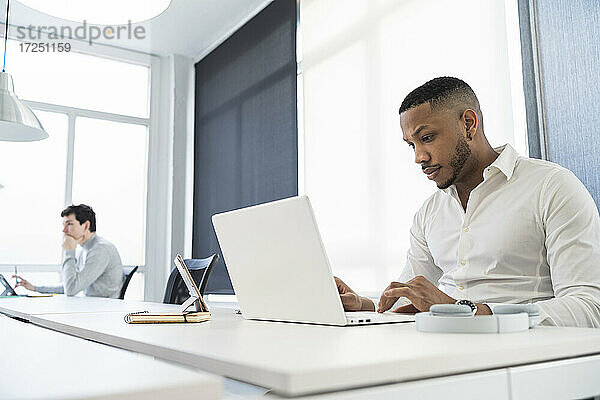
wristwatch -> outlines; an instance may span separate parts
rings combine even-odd
[[[477,311],[477,305],[471,301],[469,300],[463,299],[461,300],[457,300],[455,303],[455,304],[460,305],[466,305],[470,307],[473,315],[475,315]]]

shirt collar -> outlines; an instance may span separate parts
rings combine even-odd
[[[494,162],[487,167],[484,171],[484,180],[487,179],[493,168],[495,168],[502,172],[506,177],[507,181],[512,177],[517,162],[518,154],[514,148],[509,143],[502,146],[494,148],[494,149],[499,155]],[[456,190],[454,184],[449,187],[441,190],[450,195]]]
[[[97,235],[95,232],[94,235],[84,243],[82,244],[82,248],[86,250],[89,250],[93,245],[96,241],[97,237]]]
[[[484,177],[486,172],[490,171],[494,167],[501,171],[505,175],[507,180],[510,180],[514,172],[518,156],[518,154],[514,148],[509,144],[504,145],[493,149],[500,155],[496,159],[484,172]]]

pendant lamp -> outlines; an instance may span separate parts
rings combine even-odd
[[[10,0],[7,0],[5,35],[4,58],[2,72],[0,72],[0,140],[5,141],[25,142],[45,139],[49,136],[44,130],[40,122],[32,110],[17,97],[14,91],[14,83],[11,75],[5,72],[6,51],[9,21],[9,6]]]
[[[171,0],[57,0],[19,0],[20,3],[28,7],[54,17],[81,23],[85,20],[88,24],[109,25],[121,25],[145,21],[153,18],[159,15],[169,7]]]

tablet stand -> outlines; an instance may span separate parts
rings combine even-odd
[[[195,312],[208,312],[208,308],[191,276],[189,271],[186,266],[184,261],[180,254],[177,255],[174,261],[177,268],[188,290],[190,296],[181,306],[180,311],[182,314],[187,312],[188,308],[193,305]]]
[[[203,308],[200,298],[194,295],[190,295],[192,296],[186,300],[181,306],[180,311],[181,313],[185,313],[191,306],[194,306],[194,310],[197,312],[205,311]]]

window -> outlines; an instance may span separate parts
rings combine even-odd
[[[55,264],[60,262],[61,224],[60,211],[64,208],[65,196],[65,170],[67,147],[68,118],[65,114],[35,111],[38,117],[49,135],[48,139],[41,141],[28,143],[10,142],[0,142],[0,182],[4,187],[0,192],[0,247],[0,264]]]
[[[148,140],[150,120],[149,116],[150,70],[149,66],[71,51],[67,53],[33,53],[20,51],[19,42],[9,41],[6,71],[13,75],[16,94],[34,110],[50,137],[40,142],[22,143],[0,142],[0,182],[4,187],[0,192],[0,271],[7,275],[16,264],[20,273],[42,276],[54,282],[59,281],[58,274],[61,258],[62,225],[60,212],[66,205],[84,203],[93,207],[97,215],[97,231],[118,247],[124,265],[143,265],[145,260],[146,198]]]
[[[97,230],[118,247],[124,265],[144,265],[144,252],[143,239],[145,235],[145,227],[147,131],[146,126],[87,118],[77,118],[75,129],[74,161],[73,172],[73,204],[92,204],[97,216]]]
[[[16,94],[22,99],[117,114],[139,117],[149,117],[149,68],[146,66],[117,61],[106,58],[72,52],[44,52],[40,53],[22,52],[17,41],[9,41],[6,70],[14,76]]]
[[[413,152],[403,142],[399,124],[398,109],[405,95],[421,84],[434,77],[448,75],[462,78],[473,87],[481,102],[487,136],[493,146],[510,143],[523,155],[527,155],[526,137],[516,2],[464,0],[443,2],[432,0],[414,2],[390,0],[373,1],[302,0],[300,16],[302,34],[303,132],[299,141],[303,145],[300,189],[310,196],[334,273],[342,278],[355,289],[376,295],[392,280],[396,279],[404,266],[413,216],[426,198],[436,190],[415,165]]]

